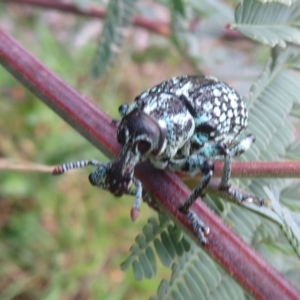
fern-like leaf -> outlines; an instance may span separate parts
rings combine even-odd
[[[287,69],[287,67],[292,56],[291,51],[288,49],[283,52],[274,60],[269,62],[265,70],[257,82],[252,88],[248,97],[244,97],[249,109],[250,120],[248,130],[257,136],[257,141],[243,157],[243,159],[266,160],[275,160],[285,156],[287,150],[293,140],[294,129],[289,116],[294,105],[299,102],[298,95],[300,92],[300,85],[299,78],[292,71]],[[273,233],[276,232],[275,235],[279,235],[278,228],[270,222],[259,218],[251,214],[249,220],[244,214],[241,207],[236,207],[234,212],[228,214],[229,219],[232,220],[238,230],[243,234],[249,232],[246,235],[248,241],[255,237],[255,230],[259,231],[262,224],[272,240],[275,237]],[[268,184],[267,179],[261,179],[252,181],[249,187],[254,194],[262,195],[264,186]],[[278,218],[274,213],[266,208],[259,210],[262,215],[282,225],[283,220]],[[280,188],[284,187],[284,180],[276,180],[276,185]],[[251,228],[252,235],[247,229]],[[240,181],[239,185],[244,183]]]
[[[290,146],[287,150],[286,156],[290,159],[296,160],[300,160],[300,140],[295,140]],[[297,117],[300,117],[300,109],[299,112],[297,113]],[[293,109],[293,115],[295,115],[295,109]],[[298,107],[300,108],[300,106]]]
[[[93,65],[92,70],[92,75],[95,77],[100,77],[106,70],[110,65],[112,65],[116,57],[119,53],[129,29],[131,22],[132,16],[135,10],[136,0],[111,0],[108,5],[107,12],[104,23],[99,45]]]
[[[244,35],[252,39],[272,47],[278,45],[283,48],[286,47],[286,43],[289,42],[300,45],[299,15],[299,2],[294,3],[289,6],[279,3],[263,3],[253,0],[244,0],[242,4],[237,7],[235,14],[235,23],[231,24],[230,28],[239,30]]]
[[[161,283],[158,289],[156,297],[152,297],[151,299],[202,299],[244,299],[244,293],[242,288],[236,283],[232,277],[226,275],[222,269],[205,253],[205,251],[193,243],[192,242],[190,251],[184,253],[172,266],[172,273],[170,281],[164,280]]]
[[[294,47],[292,52],[291,50],[290,57],[287,63],[288,63],[287,67],[290,69],[294,69],[298,71],[300,70],[300,56],[298,52],[298,50],[295,46],[295,49]]]
[[[298,76],[292,71],[287,68],[292,66],[291,62],[296,60],[289,48],[288,48],[268,63],[265,70],[251,89],[250,94],[244,98],[248,106],[250,119],[248,131],[256,135],[256,143],[240,158],[244,160],[277,160],[286,155],[287,150],[293,140],[294,129],[289,116],[293,112],[293,107],[299,103],[300,83]],[[289,211],[278,203],[278,205],[285,214],[281,214],[267,207],[260,208],[252,204],[245,203],[246,208],[259,213],[255,215],[239,205],[232,204],[228,204],[218,197],[208,195],[203,200],[211,207],[248,242],[257,248],[261,248],[267,241],[277,245],[279,239],[281,242],[284,233],[295,251],[299,256],[299,241],[295,231],[295,223],[291,217],[287,217]],[[269,182],[265,179],[257,180],[241,180],[237,185],[247,190],[251,190],[255,195],[264,195],[263,188]],[[285,188],[285,181],[278,179],[273,181],[279,189]],[[298,263],[294,260],[289,266],[285,265],[286,269],[291,269]],[[299,200],[299,196],[294,193],[294,203]],[[227,274],[222,274],[222,280],[227,280]],[[268,249],[264,247],[265,255],[269,256]],[[258,214],[264,215],[262,219]],[[286,191],[284,196],[287,196],[288,191]]]
[[[190,250],[190,245],[183,236],[181,230],[171,224],[169,218],[163,215],[159,215],[159,219],[154,218],[150,218],[148,222],[143,228],[143,232],[136,237],[135,243],[131,248],[131,254],[121,265],[122,270],[125,270],[132,266],[135,277],[138,281],[144,278],[150,278],[154,276],[157,270],[156,263],[156,258],[154,252],[156,253],[163,265],[170,267],[176,257],[181,257],[182,255]]]
[[[288,209],[283,207],[280,203],[279,200],[280,196],[279,192],[274,188],[276,187],[272,187],[272,189],[265,187],[265,191],[268,195],[269,197],[272,201],[272,208],[280,217],[283,220],[282,225],[282,229],[291,245],[295,251],[295,252],[298,256],[300,259],[300,228],[294,220]]]
[[[289,6],[296,2],[298,0],[256,0],[263,3],[269,3],[273,2],[275,3],[279,3]]]

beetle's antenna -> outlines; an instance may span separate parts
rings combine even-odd
[[[90,160],[85,160],[73,162],[63,164],[55,167],[52,172],[52,175],[59,175],[64,173],[70,170],[75,169],[83,168],[89,165],[96,166],[104,165],[96,160],[92,159]]]

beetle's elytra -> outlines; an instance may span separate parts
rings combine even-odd
[[[134,177],[134,167],[141,161],[149,159],[154,166],[161,169],[167,168],[171,170],[184,172],[193,175],[199,171],[203,173],[202,180],[189,197],[179,209],[183,213],[187,214],[189,219],[202,243],[206,243],[209,230],[194,213],[190,212],[190,207],[199,195],[201,195],[208,184],[213,174],[215,160],[224,159],[224,168],[220,188],[240,202],[255,199],[261,206],[264,199],[235,191],[229,184],[232,157],[239,155],[246,151],[256,139],[251,133],[243,139],[239,140],[241,134],[247,126],[248,120],[248,112],[245,104],[233,88],[213,77],[205,76],[186,76],[174,77],[155,86],[137,96],[131,105],[124,104],[120,106],[119,110],[121,117],[118,127],[117,138],[123,148],[116,159],[105,164],[90,160],[64,164],[55,168],[53,174],[60,174],[72,169],[92,165],[97,166],[96,170],[90,174],[89,179],[92,184],[108,190],[117,196],[128,194],[136,195],[134,210],[139,210],[142,197],[142,185],[139,180]]]

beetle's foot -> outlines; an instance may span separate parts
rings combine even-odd
[[[233,189],[230,185],[227,187],[221,187],[220,185],[219,189],[226,192],[228,195],[239,203],[247,202],[251,202],[256,204],[260,206],[263,206],[264,204],[264,199],[261,197],[254,195],[250,194],[250,193],[238,190],[234,188]]]
[[[187,217],[190,223],[192,224],[194,232],[195,232],[201,243],[203,245],[207,244],[207,237],[206,237],[209,233],[210,230],[208,226],[206,226],[203,222],[196,214],[191,211],[188,211],[187,213]]]

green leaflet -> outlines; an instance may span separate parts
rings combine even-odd
[[[164,298],[158,298],[161,299],[174,299],[175,293],[177,299],[244,299],[243,290],[235,282],[232,277],[228,277],[220,267],[215,263],[211,259],[203,250],[194,244],[193,243],[190,252],[185,252],[172,267],[172,275],[169,284],[170,285],[164,284]],[[229,285],[231,289],[227,289]]]
[[[297,1],[298,0],[256,0],[263,3],[279,3],[289,6]]]
[[[280,194],[279,193],[275,187],[269,188],[265,187],[265,191],[271,200],[272,204],[272,209],[279,215],[282,220],[282,224],[281,226],[283,231],[298,257],[300,258],[300,228],[295,219],[298,220],[299,218],[299,214],[295,213],[295,215],[293,219],[293,214],[286,208],[281,205],[280,206],[279,198]]]
[[[264,3],[253,0],[244,0],[237,8],[235,14],[235,22],[230,25],[231,29],[236,29],[246,36],[254,40],[273,47],[277,45],[283,48],[286,47],[286,43],[289,42],[300,45],[299,14],[299,2],[296,2],[288,6],[280,3],[272,2]]]
[[[165,216],[160,215],[159,221],[155,218],[150,218],[144,227],[143,232],[138,235],[135,240],[135,244],[131,248],[131,254],[122,264],[121,269],[126,270],[132,265],[135,276],[140,280],[144,278],[144,277],[149,278],[153,277],[156,273],[157,269],[156,264],[156,258],[154,254],[155,252],[164,266],[170,267],[176,258],[182,256],[185,252],[190,250],[190,244],[186,241],[181,232],[176,226],[170,224],[170,220]],[[181,233],[177,233],[178,229]]]
[[[99,77],[104,74],[108,67],[113,64],[122,47],[125,38],[126,38],[131,22],[132,16],[135,10],[136,0],[112,0],[108,2],[107,12],[103,27],[102,33],[100,39],[98,48],[93,64],[91,72],[94,77]]]

